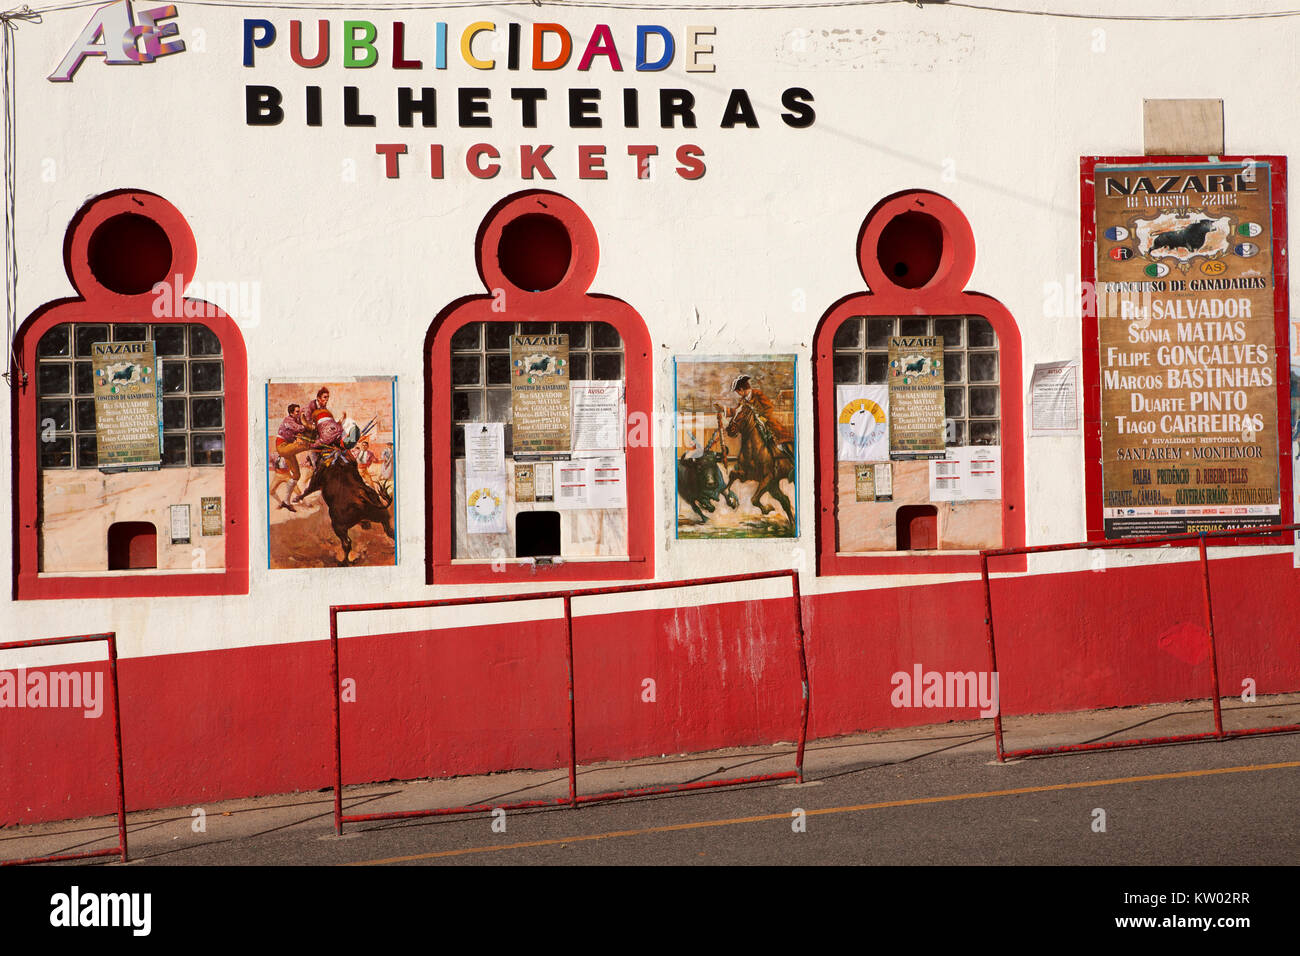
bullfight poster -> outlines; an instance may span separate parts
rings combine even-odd
[[[677,538],[785,538],[797,536],[796,358],[793,354],[725,357],[678,357],[675,362]]]
[[[945,423],[943,349],[943,336],[906,336],[890,338],[888,356],[888,385],[890,428],[889,457],[893,459],[923,459],[943,457],[945,450]]]
[[[868,462],[888,460],[890,452],[889,389],[886,385],[838,384],[837,389],[837,461]]]
[[[1098,164],[1095,169],[1096,303],[1100,371],[1103,521],[1108,539],[1275,524],[1281,516],[1275,287],[1269,162]]]
[[[272,381],[266,387],[268,454],[267,505],[269,567],[273,569],[363,566],[391,566],[396,564],[396,379],[391,376],[347,379]]]
[[[158,469],[161,461],[161,416],[154,342],[150,341],[92,343],[92,369],[98,468],[104,473]]]
[[[568,334],[547,335],[512,335],[510,341],[513,458],[518,461],[536,460],[532,456],[567,456],[571,446],[571,408]]]

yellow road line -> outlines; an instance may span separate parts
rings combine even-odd
[[[1279,769],[1300,768],[1300,760],[1260,765],[1249,765],[1056,784],[981,792],[944,795],[810,810],[806,811],[807,816],[848,813],[1014,795],[1041,793],[1127,784]],[[565,844],[626,837],[790,819],[789,812],[763,815],[704,821],[515,843],[482,846],[355,862],[351,866],[381,865]]]

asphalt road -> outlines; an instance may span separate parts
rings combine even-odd
[[[1093,865],[1241,864],[1250,866],[1300,863],[1300,735],[1281,736],[1038,758],[997,766],[986,753],[957,749],[929,753],[922,759],[828,770],[806,785],[763,784],[731,789],[641,798],[570,808],[348,824],[343,838],[334,836],[328,794],[319,794],[312,814],[290,826],[203,842],[186,840],[133,852],[132,866],[262,864],[534,865],[992,864]]]

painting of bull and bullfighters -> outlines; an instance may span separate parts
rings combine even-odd
[[[795,355],[763,355],[720,357],[678,357],[676,364],[676,444],[677,538],[780,538],[797,536],[797,479]]]
[[[269,567],[273,569],[366,566],[396,565],[395,504],[396,468],[395,381],[393,377],[268,383],[266,390],[267,440],[267,498]]]

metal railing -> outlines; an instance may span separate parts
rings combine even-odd
[[[639,796],[688,791],[791,778],[803,783],[803,766],[809,714],[810,695],[798,575],[796,570],[786,570],[620,586],[422,601],[340,605],[330,607],[331,677],[335,760],[334,799],[335,832],[341,835],[343,823],[557,806],[569,806]],[[339,676],[338,616],[343,613],[471,606],[561,599],[563,603],[568,704],[568,797],[495,804],[479,804],[436,809],[356,814],[343,814],[342,801],[341,691]],[[577,740],[575,710],[572,600],[594,596],[662,590],[788,577],[791,581],[797,651],[801,686],[801,711],[795,770],[712,781],[639,788],[582,795],[577,792]]]
[[[1220,701],[1220,688],[1206,538],[1239,538],[1281,534],[1300,530],[1300,523],[1256,528],[1249,528],[1049,545],[980,551],[986,616],[985,620],[990,672],[997,673],[995,638],[988,559],[1006,556],[1082,550],[1143,548],[1183,541],[1198,541],[1202,575],[1205,616],[1211,677],[1210,698],[1213,705],[1214,730],[1202,733],[1161,736],[1022,749],[1008,751],[1004,748],[1001,704],[994,716],[995,743],[999,762],[1012,758],[1094,750],[1102,750],[1209,739],[1223,739],[1300,731],[1300,724],[1224,731]]]
[[[93,851],[0,861],[0,866],[19,865],[56,862],[115,855],[119,855],[122,863],[127,863],[127,842],[123,763],[117,665],[116,632],[12,642],[0,643],[0,651],[103,641],[107,642],[108,654],[107,662],[113,701],[112,709],[116,766],[118,846]]]

